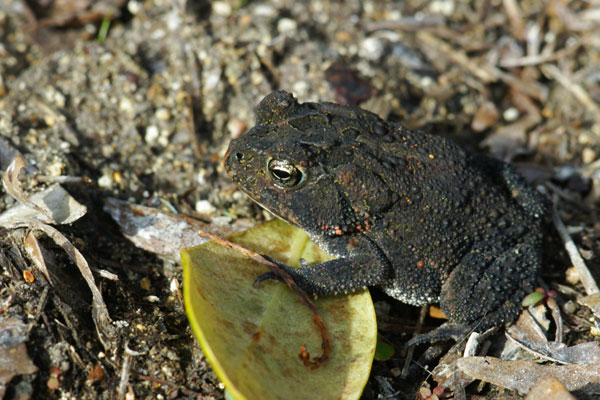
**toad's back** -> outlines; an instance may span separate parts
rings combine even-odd
[[[508,164],[483,156],[470,154],[450,140],[437,136],[411,131],[397,124],[389,123],[362,109],[326,103],[299,103],[287,92],[275,92],[265,98],[257,108],[257,126],[231,143],[225,163],[228,172],[244,192],[279,217],[305,230],[324,249],[337,256],[336,260],[290,271],[301,287],[312,293],[323,294],[350,290],[363,286],[378,286],[395,298],[416,305],[438,301],[451,320],[466,325],[477,323],[484,327],[511,320],[518,313],[520,299],[530,287],[540,266],[541,243],[546,207],[545,199],[525,182]]]

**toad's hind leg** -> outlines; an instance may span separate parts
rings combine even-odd
[[[521,301],[526,294],[532,290],[541,261],[541,255],[540,246],[536,239],[527,242],[519,243],[511,248],[497,253],[497,249],[490,249],[482,246],[474,248],[453,271],[443,286],[440,298],[441,308],[451,320],[468,326],[477,331],[482,331],[489,328],[513,321],[521,310]]]
[[[443,285],[440,297],[440,306],[450,321],[432,331],[415,337],[408,342],[408,346],[451,339],[457,341],[461,340],[472,331],[481,332],[489,328],[513,321],[521,310],[521,300],[527,292],[532,290],[541,257],[538,243],[521,243],[508,250],[502,251],[498,254],[482,246],[473,249],[453,271]]]

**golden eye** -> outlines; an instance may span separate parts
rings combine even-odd
[[[267,166],[270,177],[279,188],[291,188],[297,186],[303,182],[304,178],[303,172],[289,161],[280,159],[270,159]]]

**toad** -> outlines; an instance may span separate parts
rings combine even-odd
[[[281,265],[301,288],[313,295],[339,294],[370,286],[379,287],[391,297],[415,306],[437,303],[450,320],[437,330],[412,343],[454,337],[472,330],[479,331],[513,321],[520,311],[522,297],[533,289],[541,262],[543,236],[548,205],[546,197],[530,186],[508,163],[482,155],[471,154],[449,139],[408,129],[397,123],[386,122],[376,115],[360,108],[327,103],[300,103],[289,93],[277,90],[261,100],[256,111],[257,124],[244,135],[231,141],[225,160],[225,168],[238,187],[260,205],[278,217],[306,231],[312,240],[337,259],[321,263],[294,268]],[[259,276],[258,281],[274,278],[271,273]]]

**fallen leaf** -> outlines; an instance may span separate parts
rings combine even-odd
[[[226,236],[252,227],[247,220],[239,220],[233,224],[208,224],[178,214],[166,213],[154,208],[137,205],[113,198],[107,198],[104,209],[120,227],[124,235],[138,247],[156,254],[172,256],[178,258],[180,249],[199,245],[207,242],[208,240],[198,235],[198,230],[205,230],[219,236]]]
[[[54,185],[54,189],[50,193],[58,193],[58,196],[43,197],[41,204],[34,203],[23,191],[18,178],[19,174],[26,166],[25,160],[18,154],[9,165],[2,177],[3,184],[8,193],[21,203],[34,210],[34,215],[21,217],[12,215],[2,220],[0,225],[8,229],[28,228],[38,230],[43,232],[62,248],[76,265],[87,284],[92,294],[92,317],[95,323],[99,339],[107,351],[113,343],[117,333],[109,314],[101,293],[97,286],[93,275],[85,258],[73,244],[60,231],[43,221],[45,220],[55,223],[59,223],[59,218],[64,223],[69,220],[69,216],[74,214],[68,209],[74,205],[68,201],[70,199],[79,204],[73,199],[58,185]],[[67,211],[61,214],[62,207],[66,201]],[[81,210],[85,214],[85,206]]]
[[[18,200],[19,204],[6,211],[0,215],[0,225],[5,225],[10,224],[13,219],[34,218],[45,223],[54,224],[68,224],[77,220],[87,213],[87,208],[79,203],[71,196],[58,184],[54,184],[43,190],[32,195],[27,195],[22,189],[18,176],[26,167],[26,162],[21,155],[17,155],[12,161],[3,174],[2,181],[5,189],[9,195]]]
[[[600,318],[600,293],[596,293],[578,299],[577,302],[582,305],[588,307],[592,312],[596,318]]]
[[[51,283],[51,280],[40,243],[32,232],[28,232],[25,237],[23,245],[29,257],[33,262],[36,267],[41,271],[49,283]]]
[[[526,394],[543,379],[552,376],[558,378],[569,391],[579,391],[591,395],[600,395],[600,365],[578,365],[574,364],[560,365],[549,365],[541,364],[531,361],[505,361],[492,357],[470,357],[457,360],[459,370],[472,377],[498,386],[517,391],[522,394]]]
[[[386,361],[390,359],[395,353],[395,351],[394,347],[378,339],[377,342],[374,357],[377,361]]]
[[[543,379],[530,391],[525,400],[576,400],[574,396],[570,394],[563,384],[555,377],[549,377]]]
[[[35,373],[38,369],[33,363],[28,355],[25,343],[27,336],[27,325],[15,318],[5,318],[0,315],[0,398],[4,397],[6,386],[14,376],[21,375],[26,375]]]
[[[317,352],[321,344],[321,337],[313,322],[309,311],[300,302],[299,297],[280,282],[264,282],[257,289],[252,285],[257,276],[267,271],[266,267],[235,252],[211,242],[181,252],[184,271],[184,296],[187,314],[197,339],[215,371],[229,392],[237,399],[254,398],[268,399],[291,398],[350,399],[359,398],[368,378],[376,343],[376,323],[374,310],[368,290],[347,295],[323,297],[314,302],[326,325],[333,345],[330,358],[317,369],[307,368],[299,358],[301,346],[305,345],[308,351]],[[331,259],[309,240],[305,233],[279,220],[274,220],[264,225],[232,236],[230,240],[247,248],[291,265],[298,265],[299,257],[311,262],[319,262]]]

